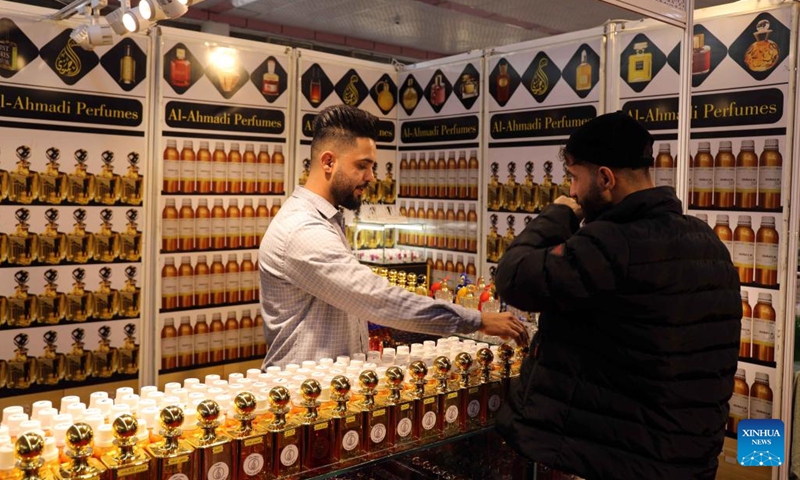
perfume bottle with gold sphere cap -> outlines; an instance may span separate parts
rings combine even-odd
[[[83,205],[89,204],[94,195],[95,187],[95,178],[93,174],[89,173],[86,164],[88,157],[88,152],[82,148],[75,151],[74,156],[76,162],[75,167],[75,171],[67,176],[68,183],[67,194],[67,200],[71,203]]]
[[[153,458],[152,469],[154,480],[195,479],[195,456],[194,449],[185,441],[180,439],[184,416],[183,410],[179,406],[171,405],[162,409],[159,418],[161,426],[160,434],[163,440],[147,446],[145,451]]]
[[[116,448],[102,456],[101,460],[108,470],[107,480],[150,480],[150,458],[137,443],[138,420],[132,415],[127,413],[119,416],[111,423],[115,440]]]
[[[28,287],[29,273],[25,270],[19,270],[14,275],[14,280],[17,285],[13,294],[7,298],[8,312],[7,325],[14,327],[27,327],[38,319],[37,304],[38,304],[36,295],[28,293],[29,285]]]
[[[377,393],[376,389],[380,379],[374,370],[365,370],[359,376],[359,382],[361,386],[361,393],[364,399],[361,403],[360,407],[362,411],[363,431],[363,444],[366,453],[372,453],[381,451],[393,447],[389,434],[389,414],[385,405],[378,404],[375,399]]]
[[[481,348],[476,352],[477,360],[481,367],[481,383],[482,397],[481,404],[482,420],[484,424],[493,424],[495,421],[504,397],[503,383],[502,383],[499,375],[492,374],[492,364],[494,361],[494,355],[489,348]]]
[[[139,230],[136,222],[138,218],[138,211],[135,209],[130,209],[126,211],[126,218],[128,222],[124,231],[120,233],[120,240],[119,259],[129,261],[137,261],[141,258],[142,240],[142,234]]]
[[[94,236],[86,231],[86,209],[80,208],[73,211],[73,218],[75,222],[73,231],[67,235],[67,245],[66,260],[70,262],[81,263],[87,263],[92,257],[94,250]]]
[[[140,155],[136,152],[130,152],[127,156],[127,160],[129,164],[128,170],[122,177],[122,183],[120,200],[124,203],[130,205],[141,205],[143,198],[143,177],[139,172],[138,164],[140,160]]]
[[[37,296],[38,319],[39,323],[52,325],[57,324],[66,316],[66,295],[62,292],[58,291],[56,282],[58,278],[58,271],[54,269],[47,269],[44,274],[44,278],[46,283],[44,292]]]
[[[436,429],[439,415],[437,395],[434,389],[426,388],[428,369],[424,362],[420,361],[414,361],[409,366],[408,370],[414,384],[414,389],[413,396],[415,400],[415,408],[416,414],[414,428],[414,437],[424,443],[439,437],[439,431]]]
[[[28,335],[24,333],[20,333],[15,336],[13,340],[16,347],[13,357],[7,363],[7,372],[6,387],[12,389],[27,389],[36,382],[37,364],[35,357],[28,356],[28,347],[29,339]]]
[[[218,420],[221,414],[219,404],[213,400],[203,400],[197,406],[197,424],[202,431],[197,435],[187,439],[190,445],[194,446],[198,470],[197,473],[205,478],[223,480],[232,478],[233,470],[233,447],[230,436],[217,431],[220,424]]]
[[[300,386],[300,391],[302,398],[301,406],[307,410],[299,417],[302,424],[304,447],[303,468],[310,470],[328,465],[333,462],[332,456],[334,440],[334,427],[327,417],[320,417],[319,412],[320,403],[318,399],[321,394],[321,387],[318,381],[314,379],[306,379]]]
[[[462,431],[468,431],[480,428],[482,424],[482,417],[486,406],[482,402],[482,394],[480,386],[474,383],[470,377],[470,370],[474,362],[472,356],[466,352],[460,352],[455,358],[454,362],[458,371],[459,379],[459,388],[461,399],[461,427]]]
[[[117,371],[119,362],[119,352],[118,348],[111,345],[110,337],[111,335],[111,327],[107,325],[103,325],[98,330],[99,344],[97,349],[92,353],[93,363],[93,376],[103,378],[107,378],[112,376]]]
[[[48,480],[52,478],[49,472],[43,472],[40,470],[44,464],[44,460],[43,456],[45,444],[44,438],[38,434],[33,432],[26,432],[19,436],[16,441],[14,447],[14,455],[17,459],[16,466],[21,475],[12,478],[23,480]]]
[[[106,208],[101,210],[100,214],[101,224],[99,230],[93,234],[94,238],[94,247],[93,256],[94,260],[104,262],[112,262],[119,256],[120,244],[120,234],[113,231],[112,218],[113,220],[113,210]]]
[[[386,400],[386,407],[389,415],[388,432],[389,440],[396,450],[400,450],[414,441],[413,431],[415,416],[415,400],[403,393],[403,383],[405,375],[402,368],[395,366],[390,366],[385,373],[386,383],[390,392]]]
[[[74,281],[72,290],[67,295],[67,309],[65,317],[69,322],[85,322],[93,313],[94,303],[92,293],[86,290],[84,281],[85,277],[85,270],[82,268],[77,268],[73,271],[72,276]]]
[[[45,345],[43,354],[37,358],[37,383],[45,385],[57,385],[64,378],[66,366],[66,358],[64,354],[57,351],[57,340],[58,336],[57,332],[53,330],[49,330],[43,336]]]
[[[434,361],[434,376],[438,382],[436,388],[439,414],[438,427],[444,437],[455,435],[461,430],[461,417],[463,412],[461,408],[461,398],[460,391],[454,388],[450,381],[450,373],[452,369],[452,364],[448,357],[444,356],[439,356]]]
[[[85,423],[80,422],[74,424],[67,429],[65,438],[65,442],[67,449],[67,455],[72,461],[62,464],[57,476],[61,480],[105,480],[106,467],[99,460],[92,457],[93,448],[93,439],[94,435],[91,427]]]
[[[276,386],[271,389],[269,393],[270,410],[274,416],[272,421],[267,427],[268,432],[267,436],[268,440],[267,447],[272,453],[271,463],[273,477],[279,477],[296,474],[300,472],[302,454],[301,449],[303,445],[302,438],[302,430],[287,422],[286,416],[290,409],[291,398],[288,390],[282,386]]]
[[[112,269],[108,267],[103,267],[99,270],[100,284],[96,291],[92,293],[93,303],[93,314],[95,318],[109,320],[115,317],[119,311],[120,301],[120,296],[118,291],[112,288],[110,278],[112,274]]]
[[[114,173],[113,169],[114,153],[109,150],[101,152],[101,160],[103,164],[101,171],[95,178],[96,185],[94,198],[95,202],[106,205],[114,205],[120,199],[122,183],[119,175]]]
[[[125,284],[119,292],[120,300],[119,315],[128,318],[134,318],[139,316],[141,295],[141,290],[136,284],[137,268],[133,265],[128,265],[124,271],[126,278]]]
[[[331,411],[331,420],[334,432],[333,461],[338,462],[346,462],[361,455],[363,451],[361,439],[362,435],[362,416],[348,406],[351,387],[349,379],[343,375],[337,375],[330,382],[330,395],[332,400],[336,402],[336,406]]]
[[[503,343],[498,348],[498,355],[501,361],[502,368],[501,369],[501,376],[506,393],[507,391],[509,380],[512,375],[512,365],[515,352],[514,348],[507,343]]]
[[[7,260],[9,264],[26,266],[31,264],[37,259],[38,253],[38,235],[29,232],[29,224],[27,223],[30,218],[30,211],[26,208],[21,208],[16,210],[15,215],[17,222],[15,230],[8,235],[8,247]]]
[[[119,350],[119,360],[118,373],[125,374],[134,374],[138,373],[139,346],[136,342],[135,338],[136,324],[130,323],[125,325],[124,330],[126,337],[122,346]]]
[[[70,381],[85,381],[92,373],[92,353],[84,348],[85,331],[81,328],[77,328],[72,331],[71,336],[73,340],[72,350],[66,356],[67,362],[65,376],[65,380]]]
[[[29,160],[31,153],[31,147],[23,145],[16,148],[17,162],[16,169],[9,173],[9,186],[8,199],[13,203],[30,204],[38,197],[39,189],[39,174],[29,168],[31,165]]]
[[[60,171],[58,161],[60,157],[60,149],[51,147],[46,150],[45,155],[47,160],[47,164],[44,171],[39,174],[39,185],[38,198],[40,202],[51,204],[59,204],[66,198],[67,192],[67,178],[66,174]]]
[[[252,393],[244,391],[237,394],[233,402],[236,420],[240,422],[236,428],[229,431],[233,444],[233,470],[233,479],[251,479],[266,480],[269,469],[266,442],[264,431],[253,426],[257,404],[257,399]]]
[[[48,208],[45,212],[45,218],[47,223],[43,232],[38,235],[39,250],[38,253],[38,261],[49,264],[60,264],[66,255],[66,234],[59,231],[57,222],[59,215],[59,210],[55,208]]]

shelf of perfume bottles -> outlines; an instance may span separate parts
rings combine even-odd
[[[110,322],[126,320],[135,320],[139,318],[138,314],[135,316],[125,316],[115,315],[109,318],[102,318],[89,316],[84,320],[72,320],[62,319],[55,323],[46,323],[36,320],[27,325],[15,323],[7,323],[0,325],[0,331],[11,331],[23,329],[35,329],[48,328],[63,325],[75,325],[90,324],[104,322]]]
[[[251,301],[226,302],[218,303],[213,303],[202,305],[194,305],[190,307],[183,307],[179,306],[174,308],[163,308],[159,309],[159,313],[171,313],[187,311],[195,311],[207,309],[231,307],[252,306],[256,306],[260,305],[259,300],[258,299]]]
[[[227,359],[216,361],[199,362],[186,366],[180,366],[168,368],[163,368],[159,369],[159,375],[163,375],[184,372],[188,372],[199,369],[233,365],[241,362],[263,361],[266,354],[266,350],[264,350],[264,354],[255,354],[247,356],[239,356]]]
[[[96,385],[101,385],[113,382],[128,381],[136,381],[140,378],[138,373],[116,373],[102,377],[88,377],[82,380],[61,380],[56,383],[50,384],[41,384],[37,383],[21,388],[9,388],[11,387],[0,388],[0,394],[4,397],[37,394],[68,389],[88,387]]]
[[[400,170],[400,175],[398,183],[398,195],[399,199],[462,200],[477,200],[479,191],[479,165],[477,157],[477,150],[471,150],[468,159],[466,151],[459,151],[456,157],[456,151],[423,152],[401,153]],[[424,161],[425,168],[419,168]],[[416,159],[419,154],[419,163]]]
[[[775,413],[773,407],[774,393],[770,385],[770,373],[755,370],[753,384],[747,385],[747,369],[739,367],[734,378],[733,395],[729,401],[730,411],[726,426],[725,435],[729,438],[737,439],[739,421],[747,419],[772,419]]]

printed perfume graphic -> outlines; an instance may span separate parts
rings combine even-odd
[[[697,87],[702,84],[724,59],[727,55],[728,51],[725,45],[720,41],[705,27],[701,25],[694,25],[692,60],[692,86]],[[676,72],[680,73],[680,43],[679,42],[670,53],[667,60],[669,64]]]
[[[257,68],[250,74],[250,80],[267,102],[273,103],[286,91],[288,83],[288,75],[286,71],[275,57],[270,56]]]
[[[172,88],[176,93],[182,95],[203,76],[204,69],[200,62],[183,43],[178,43],[165,53],[163,57],[164,67],[164,79]]]
[[[453,92],[453,88],[446,76],[441,70],[436,70],[432,76],[427,86],[424,91],[424,95],[434,112],[439,113],[450,96]]]
[[[666,56],[648,37],[643,34],[637,34],[622,52],[620,56],[620,75],[623,81],[629,85],[631,89],[638,93],[642,92],[652,80],[660,71],[666,63]]]
[[[334,90],[334,86],[320,65],[315,63],[306,70],[301,77],[301,91],[303,95],[313,108],[319,107],[330,95]]]
[[[125,91],[131,91],[146,78],[146,66],[147,58],[144,52],[134,40],[130,38],[125,38],[118,43],[101,57],[100,63],[112,79]]]
[[[71,29],[66,29],[41,48],[40,55],[45,62],[66,85],[74,85],[97,66],[100,62],[98,55],[93,51],[88,51],[81,48],[70,39]]]
[[[249,79],[248,73],[242,66],[238,58],[238,52],[235,48],[218,47],[210,51],[210,61],[205,73],[211,82],[221,95],[226,99],[230,99],[246,84]]]
[[[600,57],[588,44],[581,44],[564,68],[562,75],[564,80],[580,98],[585,98],[599,81]]]
[[[520,79],[519,75],[510,63],[506,59],[501,58],[490,75],[489,80],[489,93],[501,107],[506,105],[520,84]]]
[[[10,78],[29,64],[39,55],[39,51],[29,38],[23,33],[11,19],[3,18],[0,21],[0,76],[6,78]]]
[[[523,74],[521,81],[523,86],[538,103],[543,103],[561,77],[561,71],[551,58],[547,56],[544,52],[539,52],[534,58]]]
[[[762,13],[757,16],[731,45],[728,51],[728,55],[749,74],[756,80],[764,80],[788,57],[790,42],[790,30],[773,16],[768,13]]]
[[[400,104],[407,115],[411,116],[419,103],[419,101],[423,94],[423,91],[419,83],[413,75],[409,75],[402,83],[399,93]]]
[[[357,107],[367,98],[369,91],[363,80],[354,69],[350,69],[335,85],[335,91],[344,104],[355,107]]]
[[[479,97],[480,87],[480,75],[477,69],[471,64],[467,64],[459,76],[454,86],[454,91],[456,96],[467,110],[471,109]]]
[[[388,115],[395,106],[398,92],[397,86],[389,75],[384,74],[372,87],[368,93],[383,114]]]

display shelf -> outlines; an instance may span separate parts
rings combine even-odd
[[[398,196],[397,199],[401,201],[415,201],[419,200],[432,201],[439,201],[462,202],[478,202],[478,198],[470,198],[434,197],[421,197],[417,196],[413,197],[409,196]]]
[[[123,203],[122,201],[118,201],[112,204],[94,202],[90,202],[87,204],[71,202],[65,200],[57,204],[48,203],[35,200],[32,202],[27,204],[12,202],[7,199],[0,200],[0,205],[7,206],[25,207],[36,206],[59,207],[74,207],[78,208],[95,207],[102,207],[106,208],[111,207],[142,207],[142,203],[135,204]]]
[[[468,249],[463,250],[457,249],[440,248],[436,247],[420,246],[405,244],[402,243],[397,245],[400,246],[412,248],[416,248],[434,251],[445,252],[450,252],[459,254],[476,255],[478,251],[472,251]]]
[[[245,362],[260,361],[265,357],[261,355],[254,355],[246,358],[238,358],[216,362],[212,362],[201,364],[195,364],[183,367],[179,367],[168,369],[159,369],[159,375],[169,374],[190,371],[202,368],[210,368],[238,364]]]
[[[194,311],[208,309],[219,309],[229,307],[239,307],[244,306],[259,305],[260,300],[256,300],[250,301],[228,303],[222,303],[197,306],[169,309],[159,308],[159,314],[171,314],[189,311]]]
[[[14,397],[23,395],[38,394],[54,391],[98,385],[103,385],[112,382],[138,380],[138,373],[134,374],[121,374],[117,373],[107,377],[89,377],[85,380],[81,381],[61,381],[54,385],[45,385],[35,384],[26,389],[16,389],[7,387],[3,389],[3,398]]]
[[[763,361],[752,358],[746,357],[739,357],[739,362],[755,365],[763,366],[765,367],[776,368],[776,362],[772,361],[772,362]]]
[[[253,251],[257,251],[260,247],[258,245],[250,247],[229,248],[219,249],[202,249],[182,250],[168,251],[160,250],[159,253],[162,256],[193,254],[198,253],[214,253],[223,254],[227,252]]]
[[[27,326],[12,326],[7,324],[0,326],[0,331],[8,331],[47,328],[51,328],[59,326],[74,326],[78,327],[82,325],[93,323],[109,322],[126,321],[135,322],[139,320],[140,316],[130,317],[113,316],[115,317],[108,319],[90,318],[82,322],[70,322],[65,320],[54,324],[43,324],[37,322]]]
[[[65,259],[56,264],[41,262],[37,260],[27,265],[14,264],[6,262],[0,263],[0,268],[9,268],[24,269],[42,267],[53,268],[63,266],[73,266],[96,265],[120,264],[141,263],[141,260],[132,261],[130,260],[117,259],[110,261],[89,260],[86,262],[70,262]]]
[[[167,197],[218,197],[243,197],[245,198],[270,196],[274,197],[285,196],[287,192],[277,193],[272,192],[266,193],[261,193],[257,192],[249,193],[242,192],[238,193],[220,192],[213,192],[203,193],[195,192],[191,193],[179,192],[167,192],[161,191],[161,195]]]
[[[728,207],[720,207],[710,206],[704,207],[692,206],[688,206],[688,210],[693,211],[706,211],[748,213],[783,213],[784,208],[782,207],[770,209],[764,208],[750,208]]]

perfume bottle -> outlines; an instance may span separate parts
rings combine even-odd
[[[249,194],[257,193],[258,181],[258,161],[254,149],[254,145],[251,143],[245,143],[245,151],[242,157],[243,162],[242,167],[242,193]]]
[[[476,352],[477,360],[481,367],[481,387],[482,395],[481,400],[482,424],[493,424],[495,421],[504,397],[503,385],[498,375],[492,373],[492,364],[494,360],[494,356],[490,349],[486,348],[481,348]]]
[[[350,398],[351,385],[348,378],[343,375],[337,375],[331,379],[330,388],[330,397],[336,404],[331,413],[331,421],[334,432],[334,438],[332,458],[334,462],[346,462],[363,454],[362,441],[362,418],[360,414],[348,407],[347,403]]]
[[[403,369],[397,366],[392,366],[387,369],[385,374],[387,386],[390,392],[386,400],[386,406],[389,418],[388,421],[388,441],[393,445],[396,450],[401,450],[414,441],[413,429],[415,418],[415,400],[403,392],[403,386],[404,374]]]
[[[57,351],[57,331],[49,330],[42,336],[45,343],[43,354],[37,358],[37,383],[44,385],[57,385],[64,377],[66,365],[66,358],[64,354]]]
[[[782,170],[782,156],[779,150],[779,143],[778,139],[772,138],[764,141],[764,149],[759,158],[758,167],[758,207],[765,209],[780,209],[782,204],[781,200]]]
[[[30,204],[37,198],[39,191],[39,176],[37,172],[30,170],[30,163],[29,158],[31,154],[31,148],[23,145],[16,148],[16,154],[18,159],[16,169],[9,173],[9,188],[8,199],[13,203]]]
[[[94,260],[104,262],[112,262],[119,256],[120,240],[120,235],[112,230],[113,226],[111,222],[113,218],[113,211],[110,209],[102,209],[100,213],[101,223],[99,231],[94,234],[94,251],[93,256]]]
[[[175,53],[175,58],[171,59],[170,64],[170,68],[169,83],[174,87],[185,88],[190,86],[191,78],[191,66],[190,61],[186,57],[186,52],[184,48],[176,48]]]
[[[17,285],[13,294],[8,297],[8,313],[7,324],[12,327],[26,327],[37,321],[37,296],[28,293],[29,286],[27,284],[29,275],[27,271],[21,270],[14,273],[14,278]]]
[[[283,145],[275,145],[273,154],[271,158],[272,164],[271,176],[272,180],[270,185],[271,193],[282,195],[284,193],[285,175],[285,158],[283,154]]]
[[[137,270],[134,265],[130,265],[125,268],[126,281],[124,286],[119,292],[119,307],[118,314],[123,317],[134,318],[139,316],[140,309],[141,289],[137,287],[135,278],[137,274]]]
[[[86,226],[85,222],[86,216],[86,209],[80,208],[73,211],[73,218],[75,222],[73,231],[67,235],[67,244],[66,259],[68,262],[81,263],[87,263],[92,256],[94,251],[94,236],[86,232]]]
[[[88,204],[93,198],[95,190],[95,179],[93,174],[88,173],[86,163],[88,156],[88,152],[83,149],[79,149],[74,152],[74,157],[77,163],[75,165],[75,171],[67,176],[68,181],[67,198],[68,202],[84,205]]]
[[[108,150],[101,153],[101,158],[103,165],[100,173],[95,176],[95,202],[107,205],[114,205],[120,199],[121,193],[121,180],[119,175],[114,173],[113,169],[114,153]]]
[[[269,453],[266,448],[266,440],[264,432],[253,427],[257,402],[256,398],[251,392],[240,392],[235,397],[233,403],[236,419],[240,423],[233,429],[229,430],[233,445],[233,470],[231,478],[247,480],[251,479],[266,480],[268,471],[267,457]]]
[[[66,319],[70,322],[85,322],[88,318],[92,316],[94,303],[92,293],[85,290],[85,285],[83,281],[85,277],[85,270],[82,268],[78,268],[73,271],[72,277],[74,281],[72,290],[67,295],[67,306]]]
[[[60,150],[54,147],[51,147],[46,150],[47,164],[44,171],[39,174],[39,185],[38,198],[40,202],[51,204],[59,204],[67,197],[67,178],[66,174],[60,171],[58,161],[60,157]]]
[[[124,85],[132,85],[135,81],[136,64],[135,60],[131,54],[131,46],[126,44],[124,56],[120,60],[120,70],[118,82]]]
[[[499,169],[499,165],[497,162],[493,162],[490,167],[491,171],[491,176],[487,191],[487,199],[488,209],[494,211],[500,210],[503,206],[502,201],[502,188],[499,182],[499,178],[497,174]]]
[[[320,104],[321,100],[321,86],[319,70],[321,68],[317,65],[314,65],[311,67],[312,71],[309,88],[309,102],[315,106]]]
[[[562,179],[561,183],[557,187],[557,194],[555,194],[555,198],[558,198],[560,196],[565,196],[569,197],[570,195],[572,177],[570,173],[566,170],[566,166],[562,163]]]
[[[119,360],[118,373],[122,374],[133,375],[138,373],[139,345],[137,344],[134,336],[136,327],[134,323],[125,324],[124,330],[126,337],[123,342],[122,346],[119,350]]]
[[[197,436],[187,438],[188,442],[195,450],[198,473],[209,479],[215,479],[226,480],[232,478],[233,466],[233,445],[229,436],[223,433],[217,433],[217,427],[221,424],[218,420],[221,412],[218,404],[212,400],[203,400],[197,406],[197,424],[203,431]]]
[[[127,156],[127,160],[129,164],[127,172],[122,177],[122,182],[120,198],[121,202],[130,205],[140,205],[143,199],[144,189],[143,177],[139,172],[138,164],[140,160],[138,152],[130,152]]]
[[[25,208],[16,209],[15,216],[17,223],[15,230],[9,235],[8,254],[7,259],[9,264],[16,265],[29,265],[37,259],[38,249],[38,236],[29,232],[29,226],[27,223],[30,217],[30,211]]]
[[[27,389],[36,382],[37,362],[35,357],[28,356],[28,348],[29,338],[27,334],[21,333],[15,336],[13,340],[16,347],[14,357],[8,361],[6,387],[10,389]]]
[[[0,42],[0,68],[10,72],[14,72],[18,70],[19,67],[18,62],[18,47],[17,43],[10,39],[9,30],[7,27],[4,37]]]
[[[438,421],[437,417],[439,413],[437,397],[435,390],[426,387],[427,383],[426,377],[428,373],[428,369],[424,362],[420,361],[414,361],[409,366],[408,370],[415,386],[413,394],[415,401],[415,408],[416,414],[414,428],[414,437],[424,443],[426,443],[439,437],[439,431],[436,429]]]
[[[459,378],[459,388],[461,399],[460,411],[462,412],[461,421],[461,427],[462,431],[469,431],[477,429],[481,427],[483,423],[484,411],[486,406],[482,401],[483,397],[480,385],[476,385],[470,377],[470,373],[473,363],[473,358],[468,352],[461,352],[456,357],[454,362],[458,370]]]
[[[762,19],[756,24],[756,30],[753,34],[756,40],[749,46],[744,55],[744,62],[751,71],[756,72],[761,72],[766,71],[774,67],[777,63],[780,57],[780,50],[778,45],[768,37],[772,31],[768,20]]]
[[[0,232],[0,265],[4,264],[7,261],[9,252],[9,237],[6,233]]]
[[[434,361],[435,377],[437,381],[436,388],[439,414],[438,425],[438,429],[444,437],[455,435],[461,430],[463,411],[461,407],[462,398],[461,400],[460,390],[454,388],[450,381],[450,374],[452,365],[448,357],[444,356],[439,356]]]
[[[81,328],[76,328],[71,335],[74,342],[71,350],[66,356],[66,362],[65,381],[83,381],[92,375],[92,353],[84,348],[84,344],[83,340],[85,336],[85,331]]]
[[[520,207],[523,212],[533,213],[537,211],[539,200],[539,186],[533,179],[532,175],[534,166],[532,160],[525,163],[525,177],[523,183],[519,186],[520,194]]]
[[[195,457],[194,450],[186,441],[179,439],[182,433],[181,428],[184,421],[184,414],[181,408],[173,404],[164,408],[159,415],[159,419],[161,426],[160,435],[164,440],[145,446],[147,453],[153,458],[151,466],[155,480],[195,479]]]
[[[134,209],[130,209],[126,211],[126,218],[128,222],[124,231],[119,234],[119,252],[118,256],[120,260],[136,262],[141,258],[142,240],[142,234],[138,229],[136,221],[138,218],[138,212]]]
[[[44,278],[46,283],[44,292],[38,295],[37,299],[38,319],[39,323],[52,325],[57,324],[66,317],[66,295],[62,292],[58,291],[56,282],[58,278],[58,271],[53,269],[47,269],[44,274]]]
[[[490,230],[486,240],[486,261],[495,263],[499,261],[501,251],[500,246],[501,242],[501,238],[498,234],[497,224],[498,218],[496,214],[490,214]]]
[[[273,477],[282,477],[296,474],[300,472],[302,455],[301,448],[303,444],[302,437],[302,430],[288,423],[286,418],[291,400],[289,392],[284,386],[275,386],[269,392],[270,411],[274,416],[272,421],[267,427],[267,450],[272,452],[272,457],[270,463],[272,467],[271,473]]]
[[[502,59],[498,66],[499,72],[496,78],[496,93],[495,98],[498,104],[504,105],[509,100],[510,94],[510,78],[508,72],[508,64]]]
[[[592,86],[592,67],[587,60],[587,53],[585,49],[581,49],[580,62],[576,69],[575,91],[582,91],[591,90]]]
[[[384,179],[380,181],[379,189],[380,188],[379,196],[384,204],[395,204],[395,181],[392,175],[393,166],[392,162],[387,162],[386,167],[386,174]]]
[[[101,461],[93,457],[93,432],[91,427],[85,423],[75,423],[67,429],[65,438],[67,450],[66,454],[71,460],[71,462],[62,464],[57,476],[61,480],[105,480],[106,468]]]
[[[627,79],[628,83],[649,82],[652,78],[652,53],[644,51],[648,46],[648,42],[638,42],[633,45],[635,53],[629,56],[628,61],[628,72]]]
[[[413,77],[408,77],[406,89],[404,90],[402,98],[402,103],[405,110],[410,111],[414,109],[417,105],[418,101],[418,95],[414,88],[414,81]]]
[[[503,186],[501,203],[506,210],[513,212],[518,211],[522,201],[520,185],[516,181],[515,175],[516,163],[512,161],[508,165],[508,180]]]
[[[136,435],[139,427],[136,417],[128,413],[124,413],[115,418],[112,423],[113,432],[115,439],[116,448],[110,452],[102,456],[101,461],[108,470],[106,480],[150,480],[151,471],[150,458],[138,444]]]
[[[498,256],[500,259],[508,249],[509,245],[514,239],[516,235],[515,232],[515,217],[512,215],[508,215],[506,219],[507,225],[506,233],[505,233],[500,242]]]
[[[48,475],[47,468],[43,466],[45,462],[43,458],[43,453],[45,449],[45,442],[43,437],[33,431],[29,431],[20,435],[16,440],[14,450],[14,455],[17,459],[16,466],[19,472],[15,471],[10,476],[2,478],[12,480],[39,480],[50,479],[52,475]]]
[[[39,250],[37,257],[40,262],[50,264],[58,264],[66,257],[66,235],[62,232],[58,231],[58,225],[56,222],[59,216],[59,210],[55,208],[48,208],[45,212],[45,217],[47,221],[44,231],[38,235]]]
[[[379,382],[377,374],[372,370],[364,370],[359,376],[359,382],[361,386],[361,392],[363,399],[360,406],[362,412],[363,432],[363,443],[365,452],[369,454],[373,454],[393,447],[392,439],[389,433],[389,426],[390,422],[389,413],[385,406],[376,402],[375,397],[377,393],[376,388]]]
[[[93,363],[92,375],[96,377],[105,378],[111,377],[117,371],[119,364],[119,352],[117,347],[112,347],[110,341],[111,329],[107,324],[98,329],[99,343],[98,348],[92,353]]]
[[[704,39],[704,34],[693,34],[692,74],[693,75],[698,75],[708,73],[710,69],[711,59],[711,50],[710,46],[706,45]]]
[[[316,379],[306,379],[300,386],[300,391],[302,398],[301,406],[307,410],[299,417],[302,424],[302,435],[304,442],[302,468],[309,470],[320,468],[333,462],[332,456],[335,433],[331,422],[325,417],[320,418],[319,413],[320,402],[317,400],[321,393],[321,387]]]
[[[179,191],[182,193],[194,193],[196,190],[196,156],[193,147],[193,143],[190,139],[183,142],[182,148],[180,152],[179,169]]]
[[[261,91],[264,96],[276,97],[280,94],[279,85],[279,76],[274,71],[276,61],[271,58],[267,60],[267,71],[262,76],[262,84]]]

